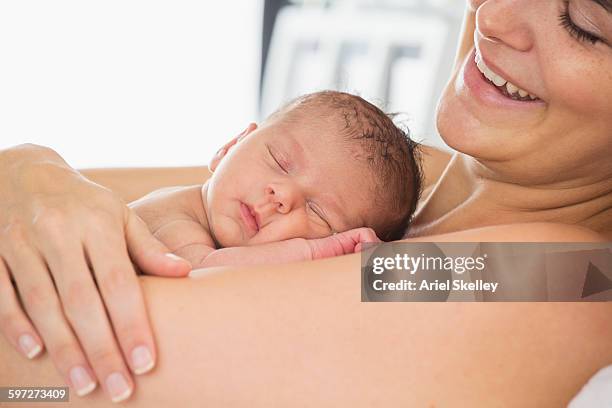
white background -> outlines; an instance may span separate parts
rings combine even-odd
[[[73,167],[203,165],[219,146],[256,119],[263,4],[261,0],[204,1],[174,0],[170,1],[6,0],[0,2],[0,149],[27,141],[54,147]]]

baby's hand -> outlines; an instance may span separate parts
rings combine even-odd
[[[374,243],[381,242],[372,228],[358,228],[344,232],[335,234],[325,238],[306,240],[310,248],[313,259],[319,259],[360,252],[363,243]]]

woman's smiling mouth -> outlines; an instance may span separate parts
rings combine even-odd
[[[257,221],[256,216],[252,208],[243,202],[240,202],[240,207],[241,217],[244,223],[248,229],[253,230],[256,234],[259,230],[259,226]]]
[[[474,111],[479,115],[484,115],[483,107],[491,108],[503,115],[506,120],[519,120],[509,116],[514,113],[519,115],[539,113],[547,106],[546,102],[537,95],[532,94],[508,81],[504,77],[497,73],[502,70],[494,68],[495,72],[489,67],[493,65],[486,63],[474,48],[465,63],[456,89],[460,91],[464,89],[468,92],[466,101],[473,106]],[[486,113],[486,117],[490,119],[492,111]]]
[[[493,71],[486,63],[478,50],[476,50],[475,56],[475,60],[478,70],[497,88],[506,96],[512,99],[525,102],[539,100],[540,98],[520,88]]]

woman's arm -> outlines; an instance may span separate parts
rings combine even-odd
[[[142,277],[141,281],[160,353],[156,370],[141,379],[129,404],[135,407],[204,405],[229,407],[310,406],[468,406],[472,407],[515,406],[563,407],[598,369],[612,362],[609,340],[612,336],[612,303],[361,303],[360,298],[360,262],[358,254],[314,262],[292,265],[208,270],[196,278],[176,280]],[[0,372],[0,385],[63,385],[63,379],[57,375],[46,355],[34,364],[13,353],[2,338],[0,342],[0,358],[6,368]],[[102,406],[112,404],[97,390],[85,398],[72,397],[73,406]]]
[[[355,255],[308,264],[209,272],[196,279],[172,280],[141,278],[160,351],[159,363],[154,372],[141,378],[129,405],[136,407],[201,405],[231,407],[310,406],[330,407],[413,406],[468,406],[472,407],[515,406],[563,407],[597,369],[612,362],[609,340],[612,335],[612,304],[527,303],[402,303],[372,304],[360,302],[359,258]],[[27,365],[0,340],[0,355],[5,367],[0,375],[1,385],[62,385],[46,355],[32,366]],[[111,406],[110,402],[98,390],[83,399],[72,396],[73,406]]]
[[[408,242],[591,242],[595,243],[600,242],[609,242],[606,236],[582,226],[566,224],[543,222],[536,223],[521,223],[501,225],[496,225],[478,228],[464,230],[451,233],[436,235],[412,237],[403,241]]]

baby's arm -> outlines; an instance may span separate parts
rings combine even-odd
[[[208,232],[203,226],[205,222],[205,215],[201,195],[201,185],[184,187],[171,187],[155,191],[129,205],[144,220],[153,235],[167,246],[172,253],[187,260],[194,266],[199,264],[209,254],[215,250],[213,241]]]
[[[189,261],[194,268],[231,265],[246,265],[283,263],[319,259],[357,252],[361,243],[379,241],[373,230],[366,228],[355,229],[324,238],[310,240],[299,238],[253,246],[215,249],[213,240],[203,226],[205,216],[200,191],[202,186],[191,186],[187,187],[176,187],[159,190],[148,195],[130,205],[147,224],[154,236],[164,243],[173,253]]]
[[[368,228],[359,228],[318,239],[308,239],[298,238],[282,241],[263,244],[255,246],[225,248],[216,250],[210,253],[197,265],[193,265],[193,269],[227,265],[248,265],[263,264],[284,263],[320,259],[358,252],[361,248],[361,244],[368,242],[380,242],[374,231]]]

